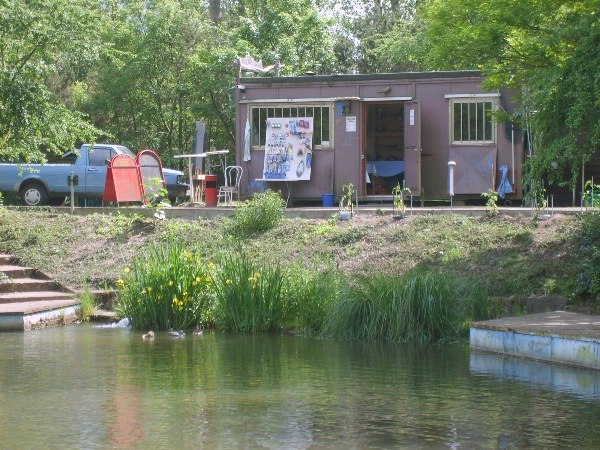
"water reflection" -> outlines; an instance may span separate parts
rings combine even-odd
[[[576,395],[585,399],[600,400],[600,371],[598,371],[518,358],[482,352],[474,351],[470,354],[469,368],[473,373],[491,375],[505,379],[517,381],[533,387],[537,389],[541,388],[557,392],[563,392]]]
[[[513,377],[499,377],[478,371],[466,345],[420,346],[350,343],[281,336],[257,335],[233,335],[209,333],[172,341],[165,333],[158,334],[153,342],[142,341],[141,334],[124,329],[64,328],[26,333],[0,333],[0,447],[57,448],[341,448],[443,448],[597,447],[600,443],[600,432],[596,424],[600,409],[597,397],[582,399],[557,391],[534,389]]]

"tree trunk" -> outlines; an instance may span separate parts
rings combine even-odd
[[[221,17],[221,7],[220,0],[209,0],[210,6],[210,15],[212,22],[216,24],[220,21]]]

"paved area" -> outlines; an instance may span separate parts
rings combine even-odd
[[[526,334],[534,334],[548,336],[558,336],[567,338],[600,340],[600,316],[593,316],[570,312],[562,311],[551,312],[527,315],[523,316],[490,320],[472,324],[472,328],[502,331],[509,331]]]
[[[195,220],[201,217],[208,218],[235,214],[235,207],[207,207],[199,205],[193,206],[179,206],[165,209],[165,216],[171,218],[179,218],[191,220]],[[421,207],[416,201],[414,207],[407,206],[406,215],[451,214],[460,214],[470,216],[483,216],[487,214],[485,206],[429,206]],[[284,211],[287,218],[326,219],[339,212],[338,207],[324,207],[316,205],[312,206],[289,207]],[[97,213],[102,214],[138,214],[152,217],[155,211],[151,208],[137,207],[79,207],[74,210],[75,215],[84,215]],[[361,203],[355,210],[356,214],[392,214],[391,199],[383,201],[370,201],[366,203]],[[506,215],[531,217],[535,216],[535,210],[529,207],[522,207],[512,206],[510,207],[499,207],[499,212]],[[539,213],[542,218],[547,215],[560,214],[578,214],[585,210],[580,207],[557,207],[552,209],[542,210]],[[70,214],[70,207],[52,207],[53,210]],[[16,207],[9,208],[24,209],[31,207]]]

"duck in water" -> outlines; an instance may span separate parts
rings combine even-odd
[[[148,333],[144,334],[142,337],[143,340],[146,341],[153,341],[155,336],[153,331],[148,331]]]
[[[177,331],[175,331],[171,328],[168,333],[169,336],[175,338],[181,338],[185,337],[185,334],[183,330]]]

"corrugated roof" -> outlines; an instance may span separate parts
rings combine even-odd
[[[280,77],[246,77],[240,78],[240,83],[253,84],[291,84],[312,82],[317,83],[321,82],[352,81],[358,82],[363,81],[386,81],[394,80],[399,81],[421,79],[450,78],[475,78],[483,76],[481,72],[477,70],[464,70],[462,71],[443,71],[421,72],[388,73],[374,74],[345,74],[323,75],[286,76]]]

